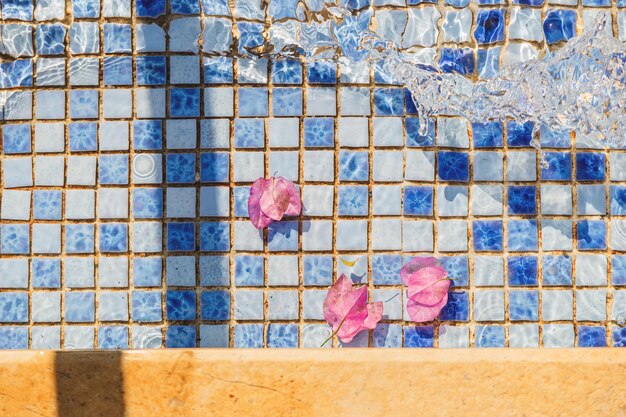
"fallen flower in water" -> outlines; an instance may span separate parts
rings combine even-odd
[[[258,229],[266,227],[274,221],[282,220],[283,216],[292,216],[300,214],[301,206],[300,192],[293,183],[282,177],[272,177],[268,179],[258,178],[252,185],[248,202],[249,217],[253,225]]]
[[[367,287],[361,287],[354,290],[351,282],[343,273],[336,282],[331,287],[324,302],[323,307],[324,318],[332,327],[333,333],[322,345],[322,346],[336,334],[343,343],[348,343],[352,341],[355,336],[363,330],[374,329],[382,317],[383,311],[383,302],[367,303]]]
[[[447,276],[446,270],[441,267],[436,259],[431,257],[419,257],[413,259],[402,268],[400,272],[402,281],[408,287],[407,294],[408,298],[407,307],[408,314],[413,322],[427,322],[435,319],[446,304],[448,300],[448,290],[451,284],[451,280]]]

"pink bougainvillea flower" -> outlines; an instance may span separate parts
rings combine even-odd
[[[266,227],[274,221],[282,220],[283,216],[291,216],[298,215],[301,210],[301,204],[300,193],[293,183],[282,177],[272,177],[268,179],[258,178],[252,185],[248,202],[249,217],[253,225],[258,229]]]
[[[435,319],[446,304],[448,300],[448,290],[451,284],[451,280],[447,276],[446,270],[441,267],[435,258],[429,257],[419,257],[413,259],[402,268],[400,272],[402,281],[408,287],[407,294],[408,297],[407,308],[408,313],[412,321],[419,322],[427,322]]]
[[[354,290],[351,282],[343,273],[336,282],[331,287],[324,302],[323,307],[324,318],[332,327],[333,331],[333,335],[337,335],[342,342],[347,343],[351,342],[356,335],[362,331],[368,329],[374,329],[382,317],[383,311],[383,306],[382,302],[367,303],[367,287],[362,287]]]

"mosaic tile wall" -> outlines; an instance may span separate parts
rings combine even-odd
[[[415,110],[406,92],[378,65],[239,59],[214,55],[261,44],[262,34],[274,20],[295,18],[297,0],[270,0],[265,10],[257,0],[73,0],[1,0],[0,47],[0,85],[2,137],[0,223],[0,348],[319,347],[330,332],[321,312],[326,290],[340,272],[368,286],[371,299],[384,301],[385,318],[375,331],[362,333],[349,346],[400,347],[544,347],[626,345],[626,290],[626,153],[620,150],[604,151],[584,137],[541,130],[541,139],[550,167],[540,168],[538,153],[529,146],[531,126],[512,123],[469,124],[461,118],[439,118],[427,136],[419,136]],[[449,0],[436,5],[418,0],[373,0],[380,35],[432,62],[472,77],[493,77],[502,66],[537,56],[544,47],[567,40],[591,23],[598,12],[610,16],[607,29],[626,41],[626,2],[605,0],[477,0]],[[449,302],[435,323],[411,324],[404,310],[405,298],[398,271],[404,261],[417,254],[435,254],[455,279]],[[249,186],[256,178],[276,173],[296,182],[302,190],[304,209],[300,217],[274,224],[260,234],[246,218]],[[311,10],[321,7],[322,0],[305,0]],[[341,2],[357,9],[369,0]]]

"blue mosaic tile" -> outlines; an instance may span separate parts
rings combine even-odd
[[[304,118],[304,143],[305,147],[330,147],[334,146],[334,120],[331,118]]]
[[[0,293],[0,322],[5,323],[19,323],[28,322],[28,318],[29,314],[28,309],[28,294],[23,292],[12,292],[10,293]]]
[[[129,57],[104,57],[104,83],[107,85],[132,85],[132,59]]]
[[[419,130],[420,122],[418,118],[405,118],[405,125],[407,141],[407,147],[429,147],[434,146],[435,140],[435,125],[434,120],[430,119],[430,122],[428,127],[428,131],[426,135],[420,135]]]
[[[601,220],[580,220],[577,222],[578,240],[578,250],[605,250],[607,247],[606,235],[607,231],[606,223]]]
[[[273,323],[268,325],[267,336],[267,344],[269,348],[298,348],[298,324],[279,324]]]
[[[31,59],[23,59],[19,60],[16,60],[12,62],[6,62],[0,63],[0,88],[27,87],[33,85],[33,63]],[[44,66],[42,62],[46,58],[41,58],[39,67],[40,69]]]
[[[170,0],[171,12],[175,14],[180,14],[189,15],[200,14],[200,2],[197,0]],[[216,3],[220,3],[219,1]],[[209,12],[205,10],[205,12]]]
[[[506,126],[507,138],[507,142],[508,146],[515,147],[529,147],[532,139],[532,132],[534,124],[531,122],[522,123],[512,122],[507,122]]]
[[[271,79],[274,84],[301,84],[303,79],[303,72],[302,65],[299,61],[287,59],[283,60],[272,61]]]
[[[162,265],[162,257],[137,257],[133,259],[133,283],[135,287],[161,287]]]
[[[159,16],[165,14],[166,8],[165,0],[136,0],[135,4],[136,10],[136,15],[139,17],[150,17],[154,18]]]
[[[429,186],[407,186],[404,190],[404,215],[421,216],[431,216],[433,213],[433,188]]]
[[[469,317],[469,298],[467,292],[448,292],[448,301],[441,311],[439,315],[440,320],[445,321],[468,321]]]
[[[74,54],[97,54],[100,48],[99,35],[99,27],[97,22],[82,22],[78,23],[72,23],[70,26],[69,36],[70,44],[70,51]]]
[[[511,251],[530,251],[537,250],[538,246],[537,220],[508,220],[508,249]]]
[[[238,108],[239,116],[244,117],[251,117],[268,116],[268,88],[251,88],[245,87],[239,89],[238,104]]]
[[[473,234],[473,239],[474,249],[477,251],[502,251],[503,247],[503,228],[502,221],[496,220],[476,220],[472,222]]]
[[[626,215],[626,187],[623,186],[611,185],[610,190],[610,213],[614,215]]]
[[[73,122],[68,125],[69,143],[69,147],[70,151],[78,152],[81,151],[95,151],[98,147],[97,140],[98,142],[97,123],[93,122]]]
[[[33,218],[39,220],[60,220],[62,215],[62,192],[58,190],[36,190],[33,194],[34,196],[33,201]]]
[[[136,83],[141,86],[150,85],[164,85],[166,82],[166,58],[163,56],[139,56],[135,58],[136,66]],[[154,121],[146,121],[146,123],[151,122],[156,122]]]
[[[605,155],[598,153],[576,153],[576,179],[580,181],[603,181],[605,177]]]
[[[128,349],[129,343],[128,326],[103,326],[98,328],[98,341],[100,349]]]
[[[442,48],[438,64],[442,71],[446,73],[458,73],[464,75],[472,75],[475,71],[475,58],[472,50],[468,48]]]
[[[511,321],[538,321],[538,292],[533,290],[511,290],[509,293],[510,300],[509,305],[509,313]]]
[[[234,215],[237,217],[249,217],[248,208],[248,201],[250,193],[250,187],[246,186],[238,186],[233,189],[234,197]]]
[[[195,247],[195,223],[184,223],[167,223],[167,250],[172,251],[193,251]]]
[[[468,256],[450,256],[448,257],[443,257],[439,259],[442,266],[448,273],[448,277],[452,279],[454,287],[468,286],[469,275]]]
[[[226,222],[202,222],[200,225],[200,251],[209,251],[226,252],[230,250],[230,225]]]
[[[578,347],[606,347],[606,328],[598,326],[578,326]]]
[[[169,105],[170,103],[170,115],[173,117],[200,117],[200,90],[196,88],[171,88],[169,96],[170,98]]]
[[[340,151],[339,156],[339,179],[342,181],[361,181],[359,182],[367,181],[369,177],[369,159],[368,152],[362,151]]]
[[[257,47],[263,45],[264,40],[263,36],[264,24],[238,21],[236,26],[239,31],[239,45],[238,52],[243,55],[252,54],[252,51]],[[280,83],[279,80],[273,78],[274,83]]]
[[[99,157],[99,163],[98,167],[99,169],[98,176],[100,184],[128,184],[129,166],[127,155],[103,155]]]
[[[474,147],[478,148],[497,147],[502,147],[503,143],[503,130],[502,123],[496,122],[489,122],[485,123],[472,123],[472,136],[474,144]]]
[[[538,284],[538,260],[536,256],[513,256],[507,258],[508,266],[508,282],[510,286],[534,286]]]
[[[4,326],[0,327],[0,350],[13,349],[28,349],[28,342],[29,338],[28,333],[28,327]]]
[[[162,148],[162,122],[159,120],[137,120],[133,122],[133,148],[136,150],[158,150]]]
[[[500,68],[500,60],[501,47],[494,47],[493,48],[483,49],[478,49],[477,54],[477,66],[479,77],[485,79],[489,79],[496,78],[499,72]]]
[[[341,216],[367,216],[368,212],[368,188],[365,186],[340,186],[338,190],[338,197],[339,201],[338,206],[338,214]]]
[[[99,17],[100,9],[100,4],[99,0],[72,0],[72,13],[75,18],[95,18]]]
[[[401,283],[399,272],[402,267],[402,256],[398,255],[374,255],[372,258],[372,280],[375,285],[397,285]]]
[[[294,221],[283,221],[270,224],[268,228],[268,247],[270,251],[298,251],[298,228],[299,230],[298,222]]]
[[[104,53],[111,53],[130,52],[132,47],[131,42],[131,25],[120,24],[106,23],[103,25],[104,35]]]
[[[230,286],[230,273],[229,256],[219,256],[211,255],[209,256],[204,256],[200,257],[200,284],[203,286]]]
[[[402,326],[398,324],[392,324],[380,323],[373,332],[373,347],[396,348],[402,348]]]
[[[239,255],[235,257],[235,285],[240,286],[263,286],[264,270],[264,263],[262,257],[256,256]]]
[[[411,348],[426,348],[434,346],[434,326],[408,326],[404,328],[404,347]]]
[[[33,19],[33,4],[32,0],[12,0],[10,1],[4,1],[2,5],[2,17],[5,19],[14,19],[26,21],[29,21]]]
[[[567,148],[571,147],[571,140],[569,131],[555,131],[549,128],[545,125],[541,125],[540,132],[541,143],[542,147]]]
[[[188,290],[184,291],[168,290],[166,294],[166,315],[168,320],[194,320],[196,316],[196,292]]]
[[[32,282],[33,288],[60,288],[61,284],[61,263],[59,259],[36,258],[32,260]]]
[[[541,179],[546,180],[567,181],[571,180],[572,175],[571,164],[571,154],[563,152],[545,152],[544,156],[547,163],[547,167],[541,167]]]
[[[622,327],[620,327],[614,326],[611,331],[613,346],[616,347],[626,347],[626,328]]]
[[[94,119],[98,118],[98,104],[99,96],[98,91],[92,90],[72,90],[70,93],[70,117],[73,119]]]
[[[303,256],[303,283],[307,286],[317,285],[324,286],[332,284],[333,270],[333,262],[331,256],[324,255],[316,256],[309,255],[307,256]]]
[[[60,24],[46,24],[44,25],[38,25],[36,29],[36,37],[37,53],[40,55],[62,55],[65,50],[65,45],[66,27]]]
[[[302,88],[273,88],[272,103],[273,115],[278,116],[302,116]]]
[[[504,40],[504,30],[505,26],[504,9],[495,9],[493,10],[479,10],[477,17],[477,24],[474,32],[474,36],[479,44],[487,44],[499,42]]]
[[[234,125],[235,135],[235,146],[238,148],[263,148],[265,143],[264,136],[264,124],[263,119],[235,119]]]
[[[336,62],[319,60],[318,61],[314,61],[309,64],[307,70],[307,80],[309,84],[335,84],[336,80],[337,73]]]
[[[612,263],[612,284],[621,286],[626,284],[626,255],[613,255],[611,265]]]
[[[6,224],[6,223],[0,226],[1,244],[0,248],[2,254],[29,254],[30,239],[29,224]]]
[[[543,22],[543,29],[546,40],[548,44],[553,44],[565,40],[567,40],[575,36],[576,30],[576,25],[577,13],[572,10],[565,10],[557,9],[555,10],[549,10]]]
[[[243,348],[263,348],[263,324],[236,324],[234,330],[234,347]]]
[[[196,347],[196,331],[195,326],[169,326],[166,331],[166,348],[192,348]]]
[[[67,322],[86,323],[94,322],[95,310],[95,296],[94,292],[65,292],[65,313],[64,317]]]
[[[108,223],[99,225],[99,250],[102,252],[126,252],[128,249],[128,225],[121,223]]]
[[[202,320],[228,320],[230,317],[230,294],[226,291],[207,291],[201,293],[201,316]]]
[[[396,88],[376,88],[374,91],[374,114],[377,116],[400,116],[404,115],[404,94],[402,89]]]
[[[132,192],[132,213],[134,218],[142,219],[149,218],[161,218],[163,215],[163,193],[162,189],[156,188],[134,188]]]
[[[3,151],[8,154],[31,153],[31,128],[29,124],[7,124],[2,128],[3,146]]]
[[[544,4],[545,0],[513,0],[513,4],[527,5],[532,6],[540,6]]]
[[[195,182],[195,161],[196,159],[194,154],[168,154],[166,157],[166,179],[168,183],[191,183]]]
[[[205,14],[214,15],[221,15],[230,16],[230,11],[228,5],[228,0],[202,0],[203,8]],[[186,0],[184,1],[190,1]]]
[[[95,233],[93,224],[68,224],[65,228],[65,249],[67,253],[94,253],[94,239]]]
[[[233,63],[232,58],[224,57],[205,57],[203,62],[204,68],[204,79],[205,83],[210,84],[233,83]]]
[[[202,182],[228,182],[229,170],[229,155],[226,153],[202,153],[200,157],[200,176]],[[190,180],[184,182],[193,182],[190,176]]]
[[[484,348],[488,348],[505,347],[505,331],[504,327],[500,326],[477,326],[475,335],[475,343],[476,347]]]
[[[536,186],[508,186],[508,214],[513,215],[527,215],[536,214]]]
[[[297,18],[297,12],[298,0],[281,0],[279,1],[275,0],[270,2],[268,11],[273,20],[277,20],[287,18]]]
[[[468,182],[469,178],[469,154],[462,152],[441,151],[437,152],[438,162],[438,176],[441,181],[449,181]]]

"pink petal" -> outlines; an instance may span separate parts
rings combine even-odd
[[[416,257],[406,264],[402,268],[400,272],[401,278],[405,285],[409,285],[409,281],[414,272],[420,269],[437,265],[438,263],[437,259],[430,257]]]
[[[258,178],[251,187],[250,192],[250,196],[248,200],[248,210],[250,219],[252,223],[257,229],[261,229],[267,226],[274,221],[262,212],[260,202],[264,193],[268,187],[270,181],[263,178]]]
[[[446,304],[448,300],[448,294],[446,293],[442,299],[438,303],[434,305],[424,305],[410,299],[407,303],[407,311],[412,321],[417,322],[426,322],[434,320],[439,314],[441,310]]]
[[[445,279],[447,272],[442,268],[434,266],[421,269],[415,272],[410,278],[407,293],[409,298],[424,304],[428,304],[432,305],[437,303],[447,292],[451,284],[451,280]]]
[[[286,183],[287,187],[287,191],[289,194],[289,200],[288,205],[285,211],[285,215],[291,216],[295,216],[300,214],[301,210],[301,200],[300,193],[298,189],[295,184],[281,177],[277,177]]]
[[[260,205],[262,213],[274,220],[281,220],[289,204],[290,195],[285,180],[280,180],[275,178],[267,179],[268,185],[264,191],[260,199]]]
[[[348,343],[352,341],[354,337],[362,331],[376,328],[378,322],[382,319],[383,309],[383,302],[377,302],[364,305],[361,304],[355,307],[350,313],[339,330],[337,334],[340,340],[344,343]]]
[[[335,331],[343,319],[346,318],[343,327],[347,322],[357,316],[347,317],[351,310],[358,304],[365,304],[367,297],[367,289],[364,287],[356,290],[352,290],[352,283],[343,273],[336,282],[331,287],[324,302],[323,307],[324,317],[327,322],[332,325]],[[367,312],[363,312],[363,321]]]

